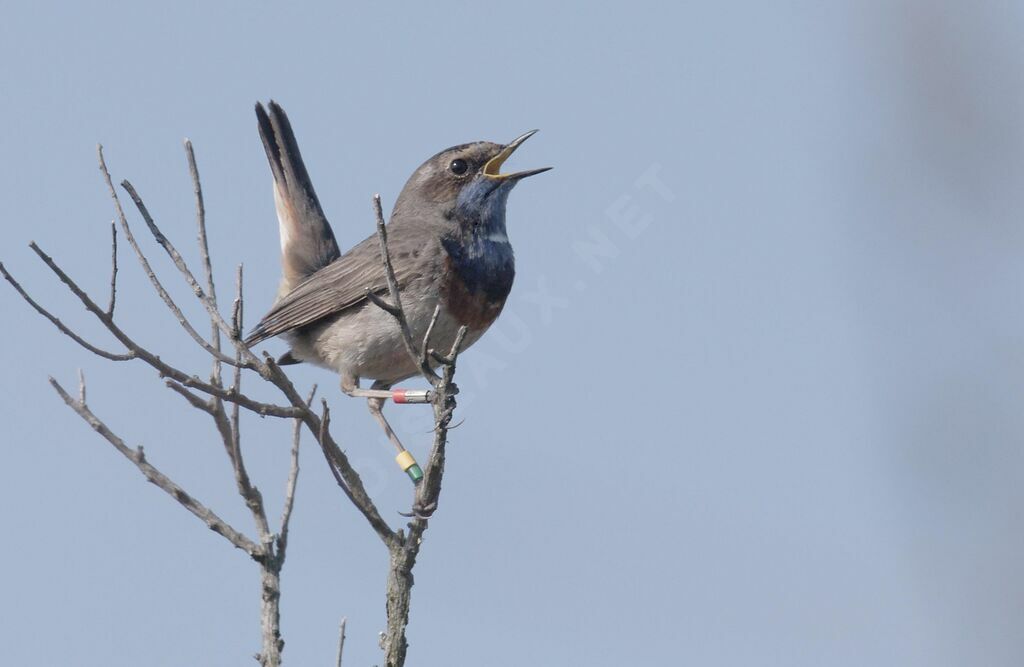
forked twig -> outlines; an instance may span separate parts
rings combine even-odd
[[[439,377],[426,361],[426,354],[421,350],[417,350],[402,304],[399,287],[390,256],[387,239],[387,231],[382,209],[380,194],[374,194],[373,202],[376,219],[376,228],[380,246],[381,260],[385,269],[386,277],[391,303],[387,303],[371,292],[367,294],[371,301],[394,317],[399,325],[402,335],[403,342],[409,355],[427,381],[433,384],[439,381]],[[439,313],[439,309],[435,307],[434,321]]]
[[[158,295],[175,318],[190,337],[213,357],[224,363],[234,364],[233,360],[214,349],[194,328],[177,305],[154,272],[132,232],[114,187],[104,159],[101,144],[97,149],[100,168],[110,194],[114,202],[124,235],[133,249],[142,268]]]
[[[114,353],[97,347],[86,341],[68,327],[59,319],[35,301],[23,288],[20,284],[6,269],[2,262],[0,262],[0,273],[5,279],[34,310],[48,320],[62,333],[70,338],[83,348],[103,358],[113,361],[125,361],[137,358],[133,351],[125,353]]]
[[[132,449],[89,409],[83,400],[72,398],[52,376],[49,381],[63,401],[104,438],[121,454],[135,465],[148,480],[173,498],[212,530],[226,539],[234,546],[246,552],[254,559],[259,559],[263,554],[262,547],[245,536],[188,493],[147,461],[142,447]]]

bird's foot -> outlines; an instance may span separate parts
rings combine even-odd
[[[422,505],[418,503],[414,504],[411,512],[399,512],[399,515],[409,518],[413,518],[425,520],[430,518],[437,509],[439,504],[435,501],[426,505]]]

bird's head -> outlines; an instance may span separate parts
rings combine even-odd
[[[547,171],[550,167],[501,174],[501,167],[517,148],[538,130],[532,130],[507,143],[477,142],[460,145],[441,151],[422,164],[409,179],[396,202],[394,218],[422,224],[425,211],[436,212],[441,220],[461,226],[488,226],[499,223],[504,226],[504,210],[508,194],[520,179]]]

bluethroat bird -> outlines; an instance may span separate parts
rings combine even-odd
[[[381,411],[387,397],[403,403],[411,392],[391,391],[393,385],[418,373],[418,367],[409,356],[395,318],[371,302],[367,292],[383,295],[389,290],[377,236],[373,234],[342,255],[319,202],[284,110],[273,101],[255,106],[259,131],[271,168],[280,236],[283,276],[274,305],[245,340],[249,346],[278,335],[285,339],[292,349],[279,360],[282,364],[308,362],[339,372],[344,394],[368,399],[370,410],[399,452],[405,451]],[[545,168],[502,174],[499,170],[512,153],[537,130],[533,130],[504,145],[481,141],[447,148],[427,160],[413,173],[397,198],[387,229],[388,247],[409,327],[415,340],[422,340],[437,305],[441,307],[430,342],[438,349],[449,349],[461,325],[467,327],[463,349],[478,340],[500,314],[514,280],[514,256],[506,231],[506,201],[511,190],[523,178],[549,170]],[[359,388],[360,377],[374,380],[371,389]]]

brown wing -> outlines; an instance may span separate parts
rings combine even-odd
[[[361,304],[367,299],[367,291],[383,295],[387,290],[386,276],[380,256],[378,236],[374,235],[364,240],[343,256],[310,276],[277,302],[245,340],[251,345],[286,332],[301,328],[324,318]],[[403,288],[413,279],[435,264],[426,259],[423,247],[411,248],[412,239],[403,243],[399,234],[389,240],[389,248],[399,287]]]

